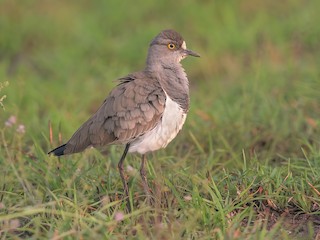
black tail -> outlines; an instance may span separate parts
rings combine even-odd
[[[64,151],[66,148],[66,144],[64,144],[54,149],[49,152],[48,153],[48,154],[52,154],[52,152],[55,156],[59,156],[64,155]]]

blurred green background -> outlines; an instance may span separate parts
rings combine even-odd
[[[0,71],[2,82],[7,80],[11,85],[3,91],[7,96],[5,103],[7,111],[1,113],[2,123],[10,115],[16,115],[21,123],[25,124],[28,138],[40,139],[48,133],[47,125],[49,119],[56,126],[61,122],[65,140],[97,108],[115,84],[114,80],[131,72],[143,69],[149,41],[163,29],[172,28],[183,34],[189,48],[193,49],[201,54],[201,59],[188,59],[183,62],[189,77],[191,86],[192,107],[186,126],[198,137],[204,139],[201,135],[219,131],[223,134],[229,129],[228,134],[238,137],[239,149],[244,148],[243,143],[255,138],[248,131],[262,131],[270,141],[277,140],[272,134],[281,134],[283,138],[298,132],[307,137],[311,130],[301,133],[302,124],[300,117],[318,121],[319,113],[319,54],[320,18],[317,13],[320,6],[319,1],[299,1],[295,0],[281,1],[172,1],[152,2],[138,1],[134,2],[102,1],[30,1],[1,1],[0,10]]]
[[[320,18],[317,13],[320,6],[319,1],[299,1],[295,0],[281,1],[172,1],[152,2],[138,1],[134,2],[101,1],[1,1],[0,10],[0,71],[2,82],[7,80],[11,85],[2,91],[8,96],[4,102],[7,110],[1,113],[2,122],[10,115],[16,115],[21,123],[25,124],[28,138],[40,139],[48,133],[47,125],[49,119],[56,126],[61,122],[65,141],[90,114],[94,112],[115,84],[114,80],[131,72],[143,69],[149,41],[163,29],[172,28],[183,34],[189,48],[193,49],[201,54],[201,59],[188,59],[183,62],[190,80],[192,103],[191,111],[186,125],[197,137],[203,139],[200,143],[206,146],[204,134],[219,132],[232,135],[238,139],[235,143],[241,149],[250,146],[254,133],[265,134],[266,142],[281,141],[276,137],[282,138],[301,133],[306,139],[312,130],[301,132],[302,128],[312,128],[307,121],[319,120],[319,54]]]
[[[189,48],[199,53],[201,58],[189,58],[183,61],[191,86],[191,108],[183,130],[167,149],[150,156],[149,177],[162,187],[173,191],[167,196],[177,199],[186,192],[192,192],[192,199],[198,194],[198,202],[183,205],[183,198],[171,206],[161,208],[163,212],[178,213],[180,221],[176,229],[190,236],[199,230],[223,229],[220,236],[237,233],[237,222],[230,234],[226,231],[230,218],[225,217],[224,222],[209,211],[216,211],[216,202],[212,205],[202,198],[211,192],[201,188],[208,174],[218,181],[213,188],[220,191],[222,216],[229,216],[234,209],[228,208],[230,199],[251,199],[252,195],[248,189],[261,186],[268,189],[261,198],[267,197],[282,211],[290,207],[305,213],[319,210],[319,195],[313,190],[320,188],[320,67],[320,1],[294,0],[246,0],[238,1],[234,0],[118,1],[107,1],[71,0],[67,1],[31,0],[22,1],[0,0],[0,82],[9,82],[8,86],[0,90],[0,96],[7,95],[3,102],[6,111],[0,110],[0,168],[0,203],[13,208],[12,212],[26,210],[30,205],[45,204],[52,198],[48,191],[52,191],[57,200],[66,195],[74,185],[81,203],[95,202],[98,194],[93,190],[98,188],[104,193],[116,194],[123,191],[115,168],[122,149],[108,148],[108,153],[103,156],[94,152],[65,157],[59,161],[46,155],[47,151],[59,144],[59,131],[64,142],[97,109],[113,87],[117,84],[116,79],[144,68],[145,60],[150,41],[162,30],[172,28],[182,34]],[[34,236],[53,236],[57,228],[61,232],[69,230],[67,221],[41,216],[39,222],[31,218],[30,228],[39,227]],[[53,143],[49,142],[49,120],[53,129]],[[9,126],[5,124],[11,115],[16,117],[16,122]],[[139,163],[130,157],[127,162],[138,168]],[[117,227],[116,233],[125,235],[122,225]],[[287,188],[282,188],[282,180],[289,178]],[[3,219],[10,219],[10,215],[0,215],[0,227]],[[20,125],[25,126],[25,133],[18,130]],[[87,220],[91,225],[93,215],[89,214]],[[200,207],[202,215],[195,215],[189,208],[198,213]],[[135,184],[131,184],[132,189],[140,189]],[[101,210],[113,220],[112,213],[108,214]],[[306,181],[312,182],[313,189]],[[110,185],[102,185],[103,180]]]

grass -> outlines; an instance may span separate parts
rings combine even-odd
[[[0,99],[6,110],[0,109],[0,236],[4,239],[125,239],[308,239],[319,238],[320,190],[320,73],[318,12],[320,6],[317,1],[235,1],[176,1],[121,3],[117,1],[28,1],[22,2],[5,0],[0,2],[0,82],[9,82],[8,86],[1,88]],[[201,53],[201,59],[185,59],[183,63],[190,80],[191,92],[191,108],[184,129],[166,149],[148,155],[148,178],[155,200],[154,206],[146,206],[138,170],[140,162],[139,156],[131,155],[126,160],[133,212],[125,213],[125,203],[121,199],[123,191],[117,167],[123,148],[114,145],[101,152],[90,150],[80,154],[59,158],[47,156],[47,151],[64,141],[94,112],[115,84],[114,80],[129,73],[143,68],[149,42],[160,30],[173,27],[185,37],[189,48]],[[53,130],[52,140],[49,134],[49,121]]]

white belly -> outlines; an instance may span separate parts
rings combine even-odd
[[[162,118],[158,125],[154,129],[133,141],[130,145],[129,152],[137,152],[141,154],[144,154],[148,152],[153,151],[166,147],[168,143],[170,143],[176,136],[181,129],[185,121],[186,117],[186,113],[184,113],[182,109],[178,104],[171,100],[169,96],[167,95],[166,103]]]

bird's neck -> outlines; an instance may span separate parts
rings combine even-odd
[[[171,66],[175,68],[182,68],[181,64],[178,62],[172,61],[166,58],[162,59],[147,58],[146,65],[146,70],[151,71],[162,71],[164,67],[165,68],[167,68],[169,66]]]
[[[189,107],[189,83],[185,72],[183,67],[179,62],[173,63],[167,64],[169,63],[164,63],[158,60],[158,61],[151,63],[153,64],[148,63],[145,69],[145,71],[157,78],[159,82],[163,89],[170,98],[176,102],[182,107],[185,112],[187,112]]]

